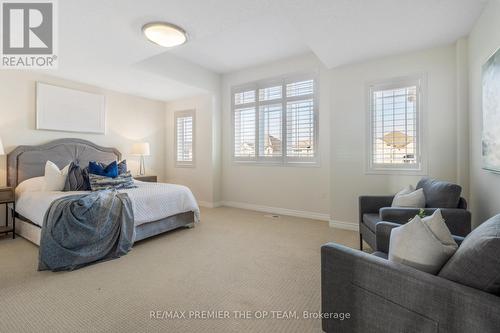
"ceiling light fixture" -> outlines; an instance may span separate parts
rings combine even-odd
[[[164,47],[172,47],[184,44],[187,40],[187,33],[181,28],[175,25],[169,23],[163,22],[153,22],[146,24],[142,27],[142,31],[148,40],[154,43]]]

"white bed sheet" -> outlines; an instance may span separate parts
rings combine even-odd
[[[133,207],[135,226],[155,221],[181,213],[190,211],[194,212],[195,218],[195,222],[199,222],[199,207],[190,189],[181,185],[135,181],[137,188],[121,190],[118,191],[128,193]],[[53,201],[59,198],[75,194],[80,194],[91,193],[84,191],[75,191],[67,192],[57,191],[25,190],[23,191],[16,191],[16,212],[38,225],[42,226],[45,214]]]

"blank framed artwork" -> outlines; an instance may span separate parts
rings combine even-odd
[[[73,89],[56,86],[40,82],[36,82],[36,129],[43,130],[105,134],[106,126],[106,109],[105,96],[100,94],[91,93]]]

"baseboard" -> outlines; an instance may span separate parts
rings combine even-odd
[[[292,216],[296,217],[328,221],[330,220],[330,216],[327,214],[299,210],[295,210],[283,208],[266,206],[246,203],[230,201],[223,201],[221,204],[224,206],[244,209],[251,210],[268,213],[272,213],[280,215]]]
[[[344,229],[345,230],[358,231],[359,233],[359,225],[356,223],[347,222],[343,221],[333,220],[329,220],[329,226],[332,228]]]
[[[323,221],[328,221],[331,228],[341,229],[355,231],[359,232],[359,225],[355,223],[336,220],[331,220],[329,215],[315,212],[288,209],[286,208],[274,207],[231,201],[212,202],[200,201],[198,203],[201,207],[214,208],[224,206],[244,209],[268,213],[272,213],[280,215],[292,216],[296,217],[320,220]]]
[[[212,202],[202,201],[198,201],[198,205],[202,207],[209,208],[216,208],[222,206],[222,203],[220,202]]]

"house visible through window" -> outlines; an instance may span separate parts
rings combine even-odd
[[[192,111],[181,111],[175,112],[175,148],[176,166],[194,166],[194,117],[195,113],[193,109]]]
[[[232,95],[233,133],[233,156],[236,161],[255,162],[268,162],[281,164],[294,163],[315,163],[317,155],[318,117],[316,94],[317,88],[316,81],[311,77],[303,77],[299,79],[289,79],[275,80],[247,85],[233,89]]]
[[[370,101],[369,105],[370,121],[370,146],[369,167],[370,171],[385,170],[409,170],[422,171],[421,136],[421,79],[406,79],[404,80],[395,80],[390,82],[372,85],[369,91]]]

